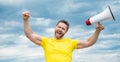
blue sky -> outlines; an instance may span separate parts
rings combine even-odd
[[[75,0],[0,0],[0,62],[44,62],[44,56],[43,49],[33,43],[25,37],[23,27],[22,12],[25,11],[29,11],[31,12],[31,16],[29,20],[29,22],[34,32],[43,36],[50,37],[54,37],[54,28],[58,20],[63,19],[67,19],[70,24],[70,28],[68,32],[65,36],[66,37],[70,37],[73,39],[77,39],[84,40],[88,38],[94,31],[95,29],[95,25],[87,26],[86,27],[85,20],[91,16],[93,16],[103,11],[108,5],[110,6],[116,20],[115,21],[111,20],[100,22],[104,25],[105,29],[102,31],[96,44],[88,48],[76,50],[73,53],[73,62],[119,62],[120,60],[120,27],[119,29],[120,23],[120,0]]]

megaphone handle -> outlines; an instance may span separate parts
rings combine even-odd
[[[93,23],[94,26],[97,26],[99,22],[95,22],[97,23]]]
[[[96,26],[101,23],[99,22],[97,22],[92,25]]]

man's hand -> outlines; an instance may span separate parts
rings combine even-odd
[[[30,12],[28,11],[26,11],[22,13],[22,16],[24,21],[28,21],[28,20],[30,16]]]
[[[101,25],[99,21],[98,24],[96,26],[96,30],[99,32],[103,30],[104,28],[102,24]]]

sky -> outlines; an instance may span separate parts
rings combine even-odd
[[[73,53],[73,57],[72,62],[119,62],[120,60],[120,27],[119,29],[120,23],[120,0],[0,0],[0,62],[44,62],[44,52],[42,48],[43,47],[38,46],[33,43],[25,36],[24,31],[23,25],[22,12],[26,11],[30,11],[31,17],[30,15],[29,23],[34,33],[36,33],[36,34],[48,37],[54,37],[54,29],[56,24],[59,20],[63,19],[67,20],[70,24],[70,28],[66,35],[63,37],[69,37],[73,39],[84,40],[85,40],[90,37],[95,30],[95,25],[86,26],[85,21],[89,18],[98,14],[105,10],[109,5],[115,18],[115,22],[114,20],[107,20],[101,21],[101,23],[104,27],[105,29],[101,32],[99,37],[96,43],[92,46],[87,48],[81,49],[76,49]]]

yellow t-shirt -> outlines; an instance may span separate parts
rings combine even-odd
[[[41,46],[43,47],[45,55],[45,58],[46,62],[71,62],[72,58],[72,53],[75,48],[76,48],[78,40],[72,40],[69,38],[63,38],[58,40],[55,38],[50,38],[42,37],[42,41]]]

